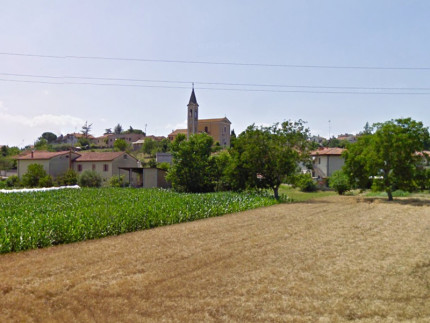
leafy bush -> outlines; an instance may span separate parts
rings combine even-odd
[[[165,162],[160,162],[162,163],[158,163],[157,166],[160,169],[168,171],[171,165],[169,164],[171,163]]]
[[[6,184],[6,180],[0,180],[0,189],[5,189],[7,187]]]
[[[294,181],[295,186],[299,188],[301,191],[306,192],[313,192],[317,190],[317,187],[315,183],[310,174],[298,174],[300,175],[296,175]]]
[[[37,187],[41,186],[40,181],[43,177],[44,178],[46,179],[42,180],[43,184],[48,181],[47,180],[46,178],[48,175],[41,164],[30,164],[27,169],[27,173],[23,175],[22,184],[27,187]]]
[[[64,175],[57,178],[57,184],[61,186],[67,186],[76,185],[78,182],[78,174],[72,169],[68,169]]]
[[[16,175],[12,175],[14,176],[9,176],[6,180],[6,187],[10,188],[15,187],[19,187],[20,185],[20,180],[18,176]]]
[[[123,187],[124,185],[124,175],[120,175],[122,176],[114,176],[109,179],[109,186],[112,187]]]
[[[102,182],[102,178],[101,177],[98,173],[94,171],[87,170],[83,172],[79,178],[79,185],[83,187],[100,187]]]
[[[52,178],[48,175],[39,179],[39,186],[42,187],[51,187],[53,186],[53,182]]]
[[[351,189],[349,179],[347,175],[341,170],[338,170],[334,172],[333,173],[329,180],[329,186],[335,190],[339,195],[341,195],[345,192]]]

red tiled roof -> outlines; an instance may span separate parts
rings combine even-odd
[[[346,150],[343,148],[321,148],[317,150],[311,152],[311,156],[320,155],[339,155],[339,156]]]
[[[18,160],[29,160],[33,159],[38,160],[48,160],[55,157],[68,154],[71,152],[69,151],[52,152],[44,151],[36,151],[32,152],[29,152],[26,154],[22,156],[17,157]]]
[[[80,156],[75,160],[76,162],[97,161],[111,161],[127,153],[123,152],[80,152]],[[135,157],[129,156],[133,159]]]
[[[170,132],[169,136],[174,135],[181,134],[179,133],[187,134],[187,129],[178,129],[174,130],[171,134]]]
[[[221,118],[205,119],[198,119],[198,122],[216,122],[225,121],[231,124],[231,122],[227,119],[229,118],[223,117],[225,118]]]

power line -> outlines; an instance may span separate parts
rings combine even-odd
[[[297,93],[320,94],[356,94],[363,95],[361,94],[370,95],[430,95],[430,92],[386,92],[366,91],[368,92],[360,91],[320,91],[298,90],[283,90],[261,89],[233,88],[224,88],[198,87],[199,90],[226,91],[249,92],[259,92],[282,93]],[[0,81],[6,82],[27,83],[43,84],[62,85],[80,85],[103,86],[131,87],[144,88],[156,88],[179,89],[187,89],[190,87],[180,86],[152,85],[132,84],[108,83],[79,82],[54,82],[42,81],[20,80],[0,79]]]
[[[136,62],[168,63],[183,64],[219,65],[234,66],[262,67],[285,68],[295,68],[318,69],[344,69],[355,70],[353,69],[362,70],[415,70],[420,71],[430,70],[430,67],[411,67],[405,66],[401,67],[397,66],[390,66],[386,67],[376,66],[351,66],[331,65],[285,64],[254,63],[225,62],[209,61],[179,60],[158,59],[138,58],[115,57],[93,56],[82,56],[68,55],[64,56],[35,54],[5,52],[0,52],[0,55],[9,56],[35,57],[38,58],[61,59],[74,59],[97,60],[125,61]]]
[[[373,87],[351,86],[333,86],[295,85],[273,84],[242,83],[215,82],[185,81],[163,80],[142,79],[128,78],[114,78],[98,77],[76,76],[61,76],[43,75],[27,74],[5,73],[0,72],[0,75],[22,77],[40,78],[59,79],[79,79],[92,80],[115,81],[143,82],[158,83],[183,84],[189,84],[194,83],[202,85],[242,86],[261,87],[284,88],[298,88],[321,89],[335,89],[358,90],[387,91],[405,91],[409,90],[420,91],[429,91],[430,87]],[[75,84],[72,82],[64,82],[70,84]],[[57,84],[56,82],[51,84]]]

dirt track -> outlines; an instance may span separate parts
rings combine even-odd
[[[388,321],[411,320],[430,322],[430,203],[389,203],[380,201],[370,202],[351,197],[331,197],[307,203],[281,205],[204,220],[98,240],[20,253],[0,255],[0,322],[15,321],[45,322],[50,321],[97,321],[102,322],[135,321],[319,321],[323,322],[357,320],[372,322],[376,320]]]

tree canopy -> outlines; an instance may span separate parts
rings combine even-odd
[[[429,137],[428,128],[424,127],[422,123],[415,121],[410,118],[392,120],[382,123],[377,123],[373,125],[374,133],[366,135],[360,137],[357,143],[351,145],[345,154],[345,171],[352,181],[360,187],[367,185],[369,178],[379,181],[379,185],[386,191],[389,200],[393,200],[392,192],[396,189],[401,189],[410,191],[416,189],[416,179],[423,161],[423,152],[425,144]]]
[[[210,136],[205,133],[190,136],[189,140],[186,140],[186,136],[182,134],[178,135],[171,145],[171,150],[173,159],[173,163],[168,172],[167,179],[171,182],[174,189],[185,192],[206,192],[213,191],[214,187],[211,175],[212,174],[211,167],[210,158],[212,150],[213,140]]]
[[[299,162],[306,161],[309,157],[309,140],[308,142],[309,131],[304,125],[303,121],[300,120],[296,122],[286,121],[280,124],[277,123],[269,127],[257,127],[253,125],[250,126],[236,138],[234,146],[231,150],[232,162],[229,167],[229,176],[231,180],[231,184],[234,189],[244,189],[249,187],[264,188],[269,188],[273,190],[275,198],[279,197],[278,190],[280,185],[289,177],[297,173]]]

